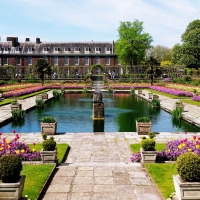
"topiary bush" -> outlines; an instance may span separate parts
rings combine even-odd
[[[7,154],[9,155],[2,156],[0,159],[0,179],[5,183],[14,183],[18,182],[18,181],[20,177],[20,173],[22,169],[22,163],[21,159],[17,156],[12,154]]]
[[[178,157],[176,164],[176,168],[178,172],[178,173],[183,180],[191,182],[200,181],[200,157],[196,154],[192,152],[186,152]]]
[[[141,143],[141,147],[142,147],[144,151],[154,151],[155,149],[155,147],[156,143],[154,139],[148,138],[146,139],[142,139]]]
[[[44,139],[44,136],[43,137],[44,140],[43,141],[42,143],[44,152],[45,151],[54,151],[56,147],[56,143],[53,137],[50,137],[50,139]]]

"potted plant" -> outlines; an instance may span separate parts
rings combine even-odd
[[[57,154],[56,143],[53,137],[52,136],[48,139],[47,140],[47,135],[45,132],[43,135],[42,133],[43,140],[42,144],[43,148],[41,152],[40,152],[42,159],[43,163],[55,163],[57,160]]]
[[[177,198],[180,200],[185,199],[199,200],[200,198],[200,157],[196,154],[193,152],[187,152],[183,154],[182,154],[177,158],[176,167],[178,174],[179,175],[173,175],[173,180]]]
[[[48,94],[44,92],[44,93],[41,94],[42,98],[43,99],[47,100],[48,98]]]
[[[56,118],[50,116],[46,116],[42,118],[41,119],[41,132],[42,134],[45,133],[48,135],[54,135],[56,132],[57,127],[57,123]]]
[[[12,200],[17,200],[21,199],[22,195],[23,187],[24,189],[25,176],[20,176],[20,175],[22,168],[22,163],[21,159],[17,156],[12,154],[7,154],[9,155],[5,155],[0,158],[0,181],[1,179],[0,188],[0,200],[5,200],[10,199],[8,200],[14,199]]]
[[[36,100],[39,99],[43,99],[43,96],[40,94],[36,96]]]
[[[138,89],[138,94],[141,95],[142,94],[142,90],[140,89]]]
[[[139,135],[147,135],[150,131],[151,133],[151,122],[149,117],[140,117],[136,119],[136,130]]]
[[[40,98],[36,99],[35,98],[36,107],[42,108],[43,106],[44,108],[44,103],[45,103],[43,99],[38,99]]]
[[[184,110],[184,105],[181,101],[178,101],[175,103],[176,107],[175,105],[176,108],[181,107],[183,112]]]
[[[11,102],[11,110],[18,110],[22,109],[22,104],[21,104],[16,100],[15,100]]]
[[[141,147],[140,149],[142,160],[144,163],[155,163],[156,157],[157,152],[155,148],[156,143],[155,138],[154,140],[155,134],[153,132],[149,132],[149,134],[148,132],[149,138],[143,137],[141,143]]]

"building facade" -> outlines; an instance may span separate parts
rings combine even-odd
[[[79,73],[79,77],[84,78],[89,71],[90,67],[95,64],[100,64],[104,66],[107,73],[113,72],[116,74],[120,74],[122,71],[122,67],[118,64],[116,55],[114,49],[114,42],[54,42],[44,42],[40,41],[40,38],[36,38],[36,42],[31,42],[29,38],[25,38],[25,42],[20,42],[17,37],[7,37],[7,42],[0,42],[0,69],[3,68],[2,74],[6,75],[7,71],[6,65],[7,66],[11,65],[14,66],[14,73],[19,73],[23,77],[30,76],[33,72],[33,67],[38,59],[44,59],[48,61],[60,78],[73,78],[75,73]]]

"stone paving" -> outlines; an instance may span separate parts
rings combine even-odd
[[[55,135],[54,137],[57,143],[68,143],[70,146],[70,150],[66,162],[61,164],[57,167],[56,172],[43,198],[45,200],[117,200],[162,200],[164,199],[148,175],[139,163],[132,163],[130,160],[131,155],[130,144],[140,142],[141,138],[136,132],[124,132],[106,133],[68,133]],[[156,137],[156,142],[167,142],[172,138],[176,139],[185,138],[185,133],[176,133],[160,132]],[[200,108],[198,107],[185,104],[185,115],[191,119],[194,119],[195,123],[200,123],[199,115]],[[20,140],[26,143],[42,142],[42,138],[40,133],[19,133],[20,136]],[[161,102],[161,106],[165,109],[170,111],[177,100],[171,99],[160,95]],[[0,107],[0,122],[1,122],[11,117],[10,110],[10,105]],[[35,105],[35,96],[21,101],[23,110],[29,109]],[[147,98],[148,92],[143,90],[144,95],[141,95],[141,98]],[[13,134],[5,134],[3,135],[9,138],[13,138]],[[188,137],[195,134],[200,136],[200,133],[188,133]],[[49,92],[50,99],[52,94],[53,93]]]

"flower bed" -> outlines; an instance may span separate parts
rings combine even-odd
[[[197,101],[200,102],[200,96],[193,96],[192,99],[193,101]]]
[[[166,87],[156,86],[151,86],[148,88],[158,91],[163,92],[169,94],[171,94],[177,96],[185,96],[189,97],[193,96],[191,92],[181,91],[183,90],[171,89]]]
[[[15,137],[14,138],[13,140],[8,140],[8,139],[4,137],[0,142],[0,156],[7,155],[5,154],[10,154],[17,155],[23,161],[39,161],[41,160],[41,156],[39,151],[37,151],[34,149],[31,150],[25,143],[21,142],[18,141],[20,137],[19,137],[18,133],[17,135],[15,129],[13,132]],[[2,133],[0,133],[0,138],[2,137]]]
[[[198,137],[195,135],[189,139],[187,138],[178,140],[174,140],[170,141],[166,144],[166,148],[164,150],[160,151],[157,152],[156,160],[160,162],[167,161],[176,161],[178,157],[179,156],[184,153],[187,152],[193,152],[200,156],[200,137]],[[132,155],[132,157],[130,158],[132,162],[138,162],[141,160],[141,156],[140,152],[137,153]]]

